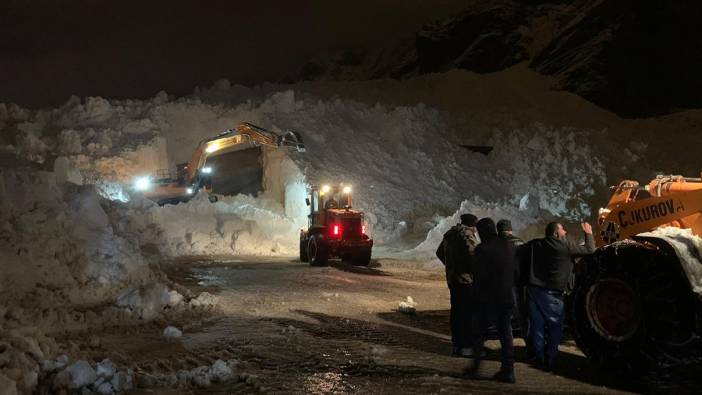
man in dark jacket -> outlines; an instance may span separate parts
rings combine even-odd
[[[454,356],[473,357],[472,325],[473,307],[473,258],[474,250],[479,242],[476,230],[477,217],[471,214],[462,214],[460,223],[451,228],[444,236],[442,241],[437,250],[436,254],[445,266],[447,283],[449,288],[451,308],[450,313],[450,323]]]
[[[476,318],[475,332],[476,358],[472,370],[474,374],[479,369],[484,337],[490,322],[496,322],[501,348],[501,369],[492,377],[500,382],[515,383],[513,366],[514,362],[513,340],[511,322],[512,311],[514,307],[514,296],[513,291],[516,267],[515,260],[515,248],[512,241],[503,235],[498,236],[493,219],[485,218],[477,222],[477,229],[482,242],[475,250],[474,273],[476,301],[480,308]]]
[[[591,254],[596,250],[591,225],[587,223],[580,224],[584,232],[585,245],[580,245],[566,238],[567,233],[562,224],[555,222],[547,224],[545,232],[545,238],[532,240],[527,244],[530,256],[529,260],[530,266],[521,268],[529,271],[524,277],[528,284],[527,288],[529,312],[529,344],[533,351],[536,365],[548,370],[552,369],[558,350],[558,346],[561,339],[564,314],[563,294],[566,288],[573,269],[573,258]]]
[[[527,339],[528,327],[528,314],[527,291],[525,282],[519,278],[515,278],[515,285],[514,289],[516,306],[514,312],[518,319],[519,325],[520,333],[526,344],[527,358],[530,359],[534,357]],[[518,265],[524,248],[520,248],[526,243],[521,238],[514,236],[511,221],[506,219],[502,219],[497,222],[496,228],[499,236],[508,239],[516,249],[516,260],[515,264]]]

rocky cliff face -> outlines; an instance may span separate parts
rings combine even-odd
[[[425,26],[413,38],[381,51],[350,50],[323,56],[308,63],[299,74],[287,77],[286,81],[318,79],[339,79],[346,80],[408,77],[458,68],[481,73],[498,72],[520,62],[529,62],[530,67],[540,73],[556,77],[554,88],[573,92],[624,117],[647,117],[701,106],[702,36],[702,2],[657,2],[626,0],[532,1],[506,0],[502,1],[474,1],[460,15]]]

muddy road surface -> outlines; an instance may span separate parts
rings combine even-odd
[[[203,314],[156,320],[142,325],[114,328],[69,339],[79,349],[93,350],[93,359],[109,358],[119,365],[131,366],[138,375],[136,394],[226,394],[230,393],[383,394],[486,393],[556,393],[603,394],[653,392],[694,392],[694,384],[681,384],[678,379],[610,377],[591,366],[572,341],[567,339],[561,347],[559,365],[549,374],[525,364],[524,346],[519,330],[515,328],[516,385],[493,382],[490,378],[499,368],[499,343],[491,336],[487,358],[477,379],[465,377],[464,372],[472,360],[449,356],[451,349],[448,320],[449,299],[442,268],[423,264],[389,260],[373,261],[369,268],[360,268],[334,261],[328,267],[311,267],[292,258],[187,260],[170,265],[169,278],[196,293],[206,291],[218,296],[218,309]],[[201,388],[149,382],[148,377],[166,375],[212,363],[218,359],[239,361],[240,373],[235,379]],[[173,325],[183,330],[183,337],[175,341],[165,341],[160,334],[166,325]],[[398,305],[409,296],[416,302],[416,314],[398,312]],[[99,344],[91,348],[81,343]]]

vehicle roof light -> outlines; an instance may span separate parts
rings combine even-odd
[[[212,153],[220,149],[220,145],[217,143],[212,143],[207,146],[206,151],[208,153]]]
[[[323,185],[321,191],[323,193],[328,193],[331,189],[332,188],[328,185]]]
[[[344,194],[348,194],[351,193],[351,186],[344,186],[343,191]]]

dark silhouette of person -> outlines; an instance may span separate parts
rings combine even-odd
[[[450,293],[450,324],[453,348],[452,355],[460,357],[473,357],[472,323],[473,311],[473,253],[479,242],[475,225],[478,218],[471,214],[463,214],[459,223],[446,232],[436,252],[437,256],[445,266],[446,279]]]
[[[513,338],[511,323],[512,312],[514,308],[514,295],[513,290],[517,268],[515,257],[515,247],[509,239],[503,236],[498,236],[494,221],[489,218],[482,218],[476,225],[481,241],[475,251],[474,271],[476,302],[477,308],[474,328],[475,356],[475,361],[470,373],[477,374],[480,367],[483,350],[483,345],[489,324],[496,322],[501,349],[501,368],[492,378],[496,380],[508,383],[515,383]]]

